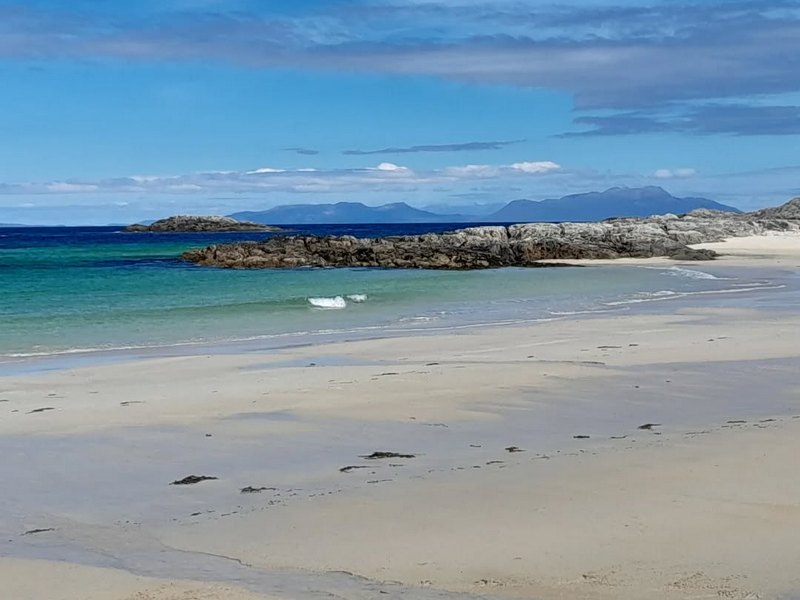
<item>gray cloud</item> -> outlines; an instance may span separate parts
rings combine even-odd
[[[210,60],[257,68],[291,67],[317,70],[429,76],[465,82],[506,84],[560,90],[574,95],[578,109],[637,109],[686,102],[800,91],[800,50],[800,2],[789,0],[682,2],[661,2],[650,6],[548,7],[533,9],[523,2],[438,2],[391,4],[373,0],[296,18],[277,18],[251,13],[168,13],[155,20],[122,20],[82,13],[53,13],[0,7],[0,58],[47,60],[82,59],[116,59],[146,61],[185,61]]]
[[[717,133],[731,133],[739,135],[793,135],[800,134],[800,106],[753,106],[736,104],[738,105],[709,105],[703,106],[689,114],[694,133],[712,134]]]
[[[319,150],[305,148],[301,147],[289,147],[283,149],[284,151],[291,152],[301,155],[311,156],[320,154]]]
[[[345,150],[341,154],[357,156],[385,154],[399,154],[433,152],[448,152],[471,151],[499,150],[507,146],[523,142],[525,140],[514,140],[512,141],[494,141],[472,142],[449,144],[427,145],[418,145],[407,147],[391,147],[375,150]]]
[[[560,137],[582,137],[611,136],[668,132],[704,135],[725,134],[743,136],[768,135],[800,135],[800,106],[756,106],[740,104],[705,104],[667,115],[651,112],[629,112],[605,116],[583,116],[575,119],[575,125],[592,127],[585,131],[565,133]]]

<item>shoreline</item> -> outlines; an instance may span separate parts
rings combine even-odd
[[[548,312],[545,316],[459,324],[438,323],[434,325],[401,328],[396,325],[369,326],[338,330],[304,331],[261,335],[227,340],[174,342],[157,345],[138,345],[119,347],[78,348],[49,352],[38,352],[0,355],[0,378],[17,375],[80,368],[88,366],[134,362],[174,357],[260,353],[351,342],[434,336],[445,332],[526,326],[534,324],[575,319],[587,319],[608,314],[621,314],[645,303],[680,302],[697,296],[756,295],[764,291],[784,289],[786,284],[753,283],[742,286],[712,290],[684,291],[640,299],[633,298],[602,303],[595,309],[558,312]],[[680,262],[668,263],[654,263],[617,265],[641,268],[674,268],[696,271],[695,265]],[[587,263],[581,266],[593,267],[616,266],[597,260],[597,264]],[[735,268],[759,269],[748,262]],[[280,343],[281,340],[303,339],[296,343]],[[736,279],[736,277],[723,277],[720,279]]]
[[[42,588],[64,578],[65,567],[74,573],[58,600],[171,600],[185,596],[206,599],[315,598],[314,589],[348,598],[372,597],[442,599],[459,592],[467,598],[618,599],[723,597],[765,600],[800,591],[800,577],[792,574],[800,552],[792,534],[800,528],[800,482],[792,468],[800,446],[798,270],[800,247],[769,259],[740,257],[729,267],[779,272],[788,286],[781,291],[760,290],[738,299],[711,295],[640,305],[634,310],[532,324],[336,342],[256,352],[172,356],[0,377],[0,451],[9,457],[0,472],[11,493],[0,508],[0,573],[20,579],[14,600],[39,600]],[[196,485],[172,487],[169,483],[191,474],[219,477]],[[413,454],[415,458],[365,459],[376,450]]]
[[[436,335],[439,331],[524,325],[529,322],[543,322],[568,318],[582,318],[619,310],[638,302],[621,300],[607,305],[602,303],[593,309],[557,313],[549,312],[535,318],[520,319],[516,318],[467,324],[443,323],[428,326],[410,327],[390,324],[329,330],[269,333],[250,337],[221,340],[178,341],[152,345],[135,344],[130,346],[77,348],[49,351],[18,352],[0,355],[0,378],[10,375],[68,369],[95,364],[120,364],[125,362],[186,355],[223,354],[272,351],[312,345],[322,345],[351,340],[378,339],[419,335]],[[571,260],[548,260],[560,266],[599,267],[679,268],[692,271],[737,269],[746,276],[753,277],[752,271],[768,268],[778,271],[786,267],[800,266],[800,234],[791,232],[731,239],[718,243],[693,245],[693,249],[713,249],[721,254],[715,261],[688,262],[665,258],[636,259],[632,258]],[[653,298],[646,302],[672,301],[695,294],[746,293],[751,290],[734,288],[729,290],[677,293],[674,298]],[[297,343],[290,341],[303,339]]]

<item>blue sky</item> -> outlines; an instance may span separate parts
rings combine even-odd
[[[800,191],[800,0],[538,2],[517,0],[142,0],[132,3],[79,0],[0,0],[0,222],[53,223],[127,222],[179,213],[226,213],[290,203],[361,201],[370,204],[400,201],[437,208],[500,203],[519,198],[539,199],[615,186],[661,185],[677,195],[704,195],[745,209],[783,202]]]

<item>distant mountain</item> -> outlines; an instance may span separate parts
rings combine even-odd
[[[389,223],[424,223],[448,221],[454,216],[442,215],[414,208],[404,203],[395,203],[374,207],[370,207],[361,203],[347,202],[340,202],[335,204],[304,204],[279,206],[265,211],[252,211],[240,212],[230,215],[233,219],[251,221],[257,223],[277,225],[294,224],[356,224]]]
[[[426,207],[434,210],[422,210],[403,203],[395,203],[372,207],[360,203],[344,202],[333,204],[307,204],[285,205],[262,211],[237,212],[229,216],[235,219],[273,225],[302,224],[365,224],[398,223],[540,222],[597,221],[613,217],[642,217],[668,213],[683,214],[699,208],[711,209],[729,212],[741,212],[734,208],[703,198],[678,198],[659,187],[629,188],[616,187],[602,192],[592,192],[539,201],[517,200],[504,205],[485,205],[482,212],[475,207],[452,207],[449,215],[445,204]]]
[[[703,198],[680,198],[673,196],[660,187],[651,186],[640,188],[627,188],[615,187],[602,192],[594,192],[570,195],[557,199],[549,199],[540,201],[518,200],[511,202],[503,208],[486,217],[488,222],[531,222],[598,221],[613,217],[644,217],[668,213],[683,214],[699,208],[713,209],[728,212],[740,212],[738,209]]]
[[[480,220],[506,206],[507,202],[502,202],[484,203],[450,203],[437,203],[420,206],[421,210],[444,216],[448,216],[466,218],[467,221],[472,220]]]

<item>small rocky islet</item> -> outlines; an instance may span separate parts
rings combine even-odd
[[[156,221],[150,224],[134,224],[125,228],[125,232],[136,233],[181,233],[204,232],[208,233],[217,232],[270,232],[285,231],[279,227],[234,219],[230,217],[220,216],[198,216],[178,215]]]
[[[274,236],[264,240],[215,245],[185,252],[182,259],[199,265],[228,268],[364,267],[461,270],[506,267],[527,267],[548,266],[548,259],[599,259],[668,257],[680,260],[709,260],[718,256],[714,251],[693,249],[689,245],[721,241],[727,238],[766,234],[770,232],[800,232],[800,197],[781,206],[749,213],[732,213],[701,209],[680,216],[671,214],[641,218],[618,218],[588,223],[536,223],[501,226],[473,227],[445,233],[377,238],[358,238],[350,236]]]

